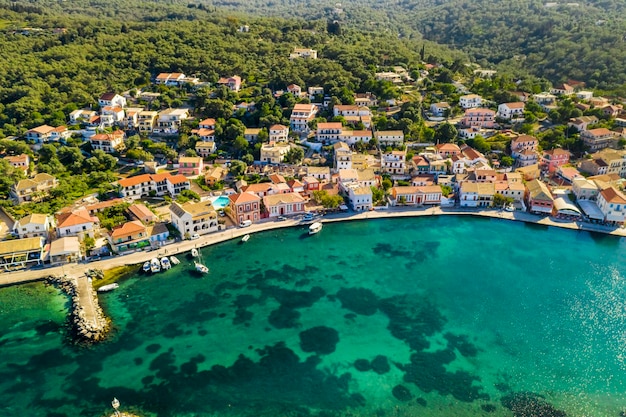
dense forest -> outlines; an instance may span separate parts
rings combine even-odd
[[[626,2],[615,0],[592,0],[576,2],[527,0],[519,1],[491,0],[378,0],[368,1],[358,0],[332,1],[314,1],[278,0],[270,2],[259,0],[213,0],[211,4],[229,9],[269,15],[298,15],[302,17],[336,19],[344,24],[367,29],[386,29],[404,39],[424,38],[464,51],[483,67],[492,67],[509,72],[515,76],[533,75],[547,78],[554,83],[574,79],[586,82],[590,87],[626,95]]]
[[[377,86],[373,74],[387,66],[402,65],[412,71],[420,68],[423,54],[431,61],[449,63],[466,61],[464,55],[426,41],[414,40],[404,41],[384,31],[365,32],[354,29],[332,30],[325,19],[317,20],[270,18],[248,18],[218,11],[214,8],[177,3],[133,1],[47,2],[43,0],[27,3],[2,3],[0,47],[3,63],[0,67],[0,128],[5,136],[22,134],[26,129],[45,123],[55,126],[66,123],[66,117],[72,110],[86,106],[96,106],[99,95],[108,91],[120,92],[147,86],[155,75],[161,72],[182,72],[213,84],[221,77],[238,74],[244,79],[248,88],[262,88],[281,89],[292,83],[323,86],[329,91],[347,88],[351,91],[370,91]],[[309,47],[319,50],[320,60],[289,60],[293,47]],[[250,27],[249,33],[238,31],[244,23]]]

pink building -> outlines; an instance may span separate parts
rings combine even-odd
[[[202,157],[179,157],[179,174],[186,175],[197,175],[201,174],[204,170],[204,165]]]
[[[464,116],[461,121],[461,124],[468,127],[491,128],[495,127],[495,116],[496,112],[492,110],[484,108],[477,108],[473,109],[467,109]]]
[[[546,170],[551,173],[555,172],[558,167],[568,164],[570,159],[570,152],[566,150],[559,148],[550,150],[544,151],[543,152],[540,163],[542,170]]]

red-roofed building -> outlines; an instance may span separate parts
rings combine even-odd
[[[235,76],[229,77],[224,77],[219,79],[218,82],[219,85],[225,86],[231,90],[231,91],[238,92],[241,88],[241,77],[236,75]]]
[[[124,131],[118,130],[108,134],[104,133],[100,134],[96,134],[90,137],[89,140],[93,150],[101,150],[107,153],[111,153],[120,152],[125,149],[124,139],[125,137]]]
[[[451,143],[443,143],[441,144],[437,144],[436,147],[437,153],[442,156],[445,157],[457,156],[461,154],[461,150],[458,145]]]
[[[540,163],[541,169],[548,172],[552,173],[556,171],[558,167],[568,164],[570,159],[570,152],[566,150],[559,148],[555,148],[555,149],[543,151]]]
[[[261,197],[260,197],[252,192],[241,192],[243,193],[229,195],[229,207],[230,209],[228,215],[236,224],[239,224],[245,220],[249,220],[256,223],[261,217]]]
[[[82,209],[71,212],[58,214],[56,217],[57,233],[57,237],[77,236],[82,240],[87,235],[94,238],[95,230],[99,224],[98,218],[90,215],[86,209]]]
[[[183,175],[173,175],[166,173],[164,174],[146,174],[119,180],[118,183],[120,186],[120,195],[123,197],[128,197],[132,199],[139,199],[145,196],[150,196],[151,193],[158,196],[162,196],[168,194],[173,197],[177,196],[181,191],[190,189],[190,181]]]
[[[626,196],[612,186],[600,191],[600,192],[597,198],[597,204],[604,216],[604,221],[609,224],[614,225],[623,225],[626,217]]]
[[[109,242],[114,253],[118,253],[150,246],[150,237],[144,225],[140,221],[136,220],[127,222],[111,231],[107,236]]]

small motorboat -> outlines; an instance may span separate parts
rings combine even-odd
[[[191,256],[194,257],[194,258],[199,256],[199,253],[197,249],[195,248],[194,247],[191,251]]]
[[[206,266],[198,262],[194,262],[195,267],[196,271],[201,273],[204,274],[208,273],[209,272],[209,268]]]
[[[158,259],[159,258],[153,258],[150,262],[150,269],[152,273],[156,273],[160,272],[161,268],[161,265]]]
[[[180,264],[180,262],[178,258],[174,256],[170,256],[169,260],[173,266]]]
[[[168,258],[169,257],[162,257],[160,261],[162,271],[163,270],[167,270],[171,268],[173,266]]]
[[[246,234],[246,235],[242,237],[241,242],[246,242],[250,239],[250,235],[248,234]]]
[[[320,222],[315,222],[309,226],[309,235],[312,235],[318,233],[322,230],[323,224]]]
[[[98,288],[97,292],[108,292],[113,290],[119,288],[119,284],[116,283],[112,283],[112,284],[105,285],[99,288]]]
[[[142,269],[144,273],[150,272],[151,268],[150,267],[150,261],[146,261],[143,265]]]

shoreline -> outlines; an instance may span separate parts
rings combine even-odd
[[[153,251],[145,251],[116,256],[92,262],[75,263],[58,266],[0,273],[0,287],[15,285],[42,280],[49,276],[60,276],[65,275],[84,276],[86,271],[93,269],[109,270],[120,267],[138,265],[155,257],[169,256],[189,252],[194,248],[198,249],[241,237],[245,235],[276,229],[305,225],[311,223],[289,218],[283,221],[265,219],[246,228],[233,227],[224,231],[204,235],[196,240],[186,240],[168,245]],[[399,207],[356,213],[340,213],[328,215],[314,220],[326,223],[359,220],[447,215],[468,216],[493,218],[562,228],[574,230],[599,233],[619,237],[626,237],[626,229],[619,227],[610,227],[579,222],[556,221],[550,218],[519,211],[512,212],[496,209],[478,210],[473,208],[467,209],[452,208],[448,209],[436,206],[428,208]]]

